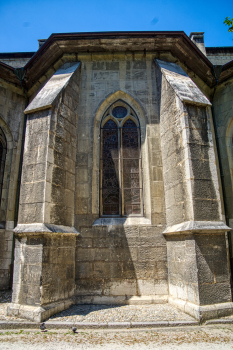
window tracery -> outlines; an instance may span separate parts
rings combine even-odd
[[[132,108],[120,100],[112,105],[104,114],[101,125],[101,165],[100,188],[100,216],[139,216],[143,215],[142,194],[141,159],[140,144],[140,127],[138,119]]]

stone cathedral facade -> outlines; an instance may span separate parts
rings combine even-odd
[[[47,40],[41,40],[38,52],[0,54],[0,289],[13,288],[12,302],[7,314],[41,321],[75,303],[118,304],[171,303],[198,319],[215,318],[233,313],[231,278],[233,209],[233,47],[209,48],[204,46],[203,33],[191,33],[190,38],[183,32],[107,32],[93,33],[52,34]]]

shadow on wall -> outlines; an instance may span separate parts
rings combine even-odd
[[[197,260],[197,264],[199,277],[200,301],[200,305],[215,304],[221,302],[221,303],[228,302],[232,300],[230,284],[230,277],[227,253],[227,250],[225,233],[220,234],[208,235],[201,236],[195,235]]]
[[[93,134],[90,141],[86,140],[87,146],[81,154],[78,148],[76,167],[76,184],[75,227],[81,234],[77,237],[75,270],[76,276],[76,292],[77,302],[84,303],[125,303],[133,297],[148,296],[152,298],[156,296],[167,296],[168,292],[167,273],[167,254],[166,241],[162,233],[165,227],[164,210],[164,200],[162,170],[159,127],[158,110],[150,123],[155,125],[149,125],[146,115],[147,113],[133,97],[122,91],[118,91],[106,98],[99,106],[93,116]],[[95,220],[99,218],[99,212],[100,204],[99,195],[101,166],[100,162],[101,144],[100,140],[101,122],[111,105],[119,101],[128,106],[134,111],[139,121],[141,137],[140,141],[141,145],[143,196],[144,211],[145,217],[151,217],[151,222],[157,226],[145,225],[102,225],[98,226],[92,225]],[[78,130],[78,141],[84,135]],[[152,173],[153,183],[152,187],[150,180],[150,168]],[[79,124],[82,124],[82,114],[80,110]],[[153,198],[153,208],[151,208],[151,198]],[[150,194],[153,189],[153,196]]]
[[[216,193],[215,182],[215,178],[217,178],[217,174],[213,173],[214,170],[210,168],[210,164],[215,162],[214,149],[210,146],[210,142],[208,133],[211,130],[208,130],[207,115],[205,108],[191,105],[186,105],[188,116],[189,126],[189,141],[190,154],[192,159],[193,185],[194,211],[194,219],[196,220],[205,221],[207,216],[209,221],[210,220],[216,221],[221,220],[220,213],[220,199]]]
[[[163,227],[143,226],[94,226],[81,228],[81,234],[77,237],[76,258],[76,292],[77,302],[90,303],[125,303],[134,296],[162,296],[167,295],[168,291],[167,282],[167,261],[166,242],[164,236],[162,235]]]

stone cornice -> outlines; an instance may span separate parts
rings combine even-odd
[[[229,62],[222,66],[222,70],[221,74],[219,78],[219,82],[220,84],[233,77],[233,60]]]
[[[169,235],[190,234],[207,233],[216,234],[230,231],[232,229],[223,222],[221,221],[187,221],[182,223],[171,226],[168,226],[163,233],[165,235]]]
[[[14,230],[14,233],[18,235],[21,234],[21,235],[30,234],[35,235],[33,234],[50,233],[64,233],[75,234],[79,234],[75,228],[67,226],[50,224],[42,223],[36,223],[32,224],[18,224]]]
[[[74,54],[85,53],[89,54],[99,52],[107,53],[122,52],[133,52],[142,51],[160,53],[169,52],[190,70],[191,70],[205,83],[211,88],[216,85],[216,80],[213,73],[213,65],[183,31],[161,31],[159,32],[151,31],[145,32],[117,32],[73,33],[60,33],[52,34],[32,57],[24,67],[27,70],[24,82],[26,90],[30,90],[49,69],[53,65],[66,54]],[[20,85],[13,73],[14,68],[0,62],[0,78],[12,83]],[[223,70],[219,79],[219,83],[225,81],[233,75],[233,61],[223,66]]]
[[[8,83],[15,84],[13,85],[18,87],[20,86],[20,82],[14,73],[14,68],[0,61],[0,78],[4,80]]]
[[[76,33],[52,34],[29,61],[24,68],[28,71],[25,78],[27,88],[30,89],[33,85],[49,68],[53,64],[63,55],[67,53],[82,53],[107,52],[138,51],[163,52],[165,51],[170,52],[204,81],[208,86],[213,87],[215,84],[215,79],[212,73],[212,64],[193,43],[183,31],[177,32],[113,32],[91,33]]]

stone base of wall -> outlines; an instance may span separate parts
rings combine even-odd
[[[164,226],[136,225],[115,225],[121,221],[120,217],[110,221],[108,226],[104,218],[95,221],[95,226],[80,227],[80,235],[77,237],[75,274],[76,274],[75,285],[75,297],[82,297],[91,296],[99,297],[103,300],[107,299],[111,300],[124,299],[130,299],[133,295],[134,297],[168,295],[167,258],[167,253],[166,240],[162,233],[165,228]],[[130,223],[135,223],[139,218],[130,218]],[[100,223],[102,219],[105,225],[96,225],[97,221]],[[148,219],[141,218],[143,222]]]
[[[13,233],[8,226],[13,222],[7,222],[7,229],[0,229],[0,290],[7,290],[11,288],[12,266],[12,257],[13,237]]]
[[[53,315],[58,313],[69,308],[71,305],[75,303],[73,299],[68,299],[68,300],[56,302],[57,303],[52,303],[45,306],[32,306],[12,303],[8,306],[7,311],[7,315],[10,316],[28,319],[28,320],[36,322],[41,322],[47,319]]]
[[[220,303],[216,304],[208,305],[201,305],[203,306],[198,305],[172,297],[168,297],[168,302],[182,311],[192,316],[201,322],[203,322],[209,319],[216,319],[216,318],[228,316],[233,314],[233,302]]]
[[[166,295],[151,295],[147,296],[76,296],[75,301],[76,304],[90,304],[109,305],[135,305],[156,304],[163,304],[168,302],[168,296]]]
[[[163,304],[168,302],[175,307],[197,319],[198,321],[203,322],[209,319],[214,319],[231,315],[233,314],[233,302],[215,304],[211,305],[203,305],[201,306],[175,298],[164,295],[159,296],[141,296],[143,297],[134,296],[127,299],[123,299],[119,297],[86,296],[73,298],[44,306],[33,306],[11,303],[7,309],[7,315],[15,317],[24,318],[36,322],[41,322],[58,313],[69,308],[72,304],[95,304],[110,305],[108,304],[117,305],[134,305],[157,304]]]
[[[13,285],[12,304],[8,307],[7,316],[15,316],[39,322],[67,308],[74,303],[75,277],[75,252],[76,240],[78,233],[71,227],[40,224],[34,225],[18,225],[15,231],[15,253],[14,268]]]

